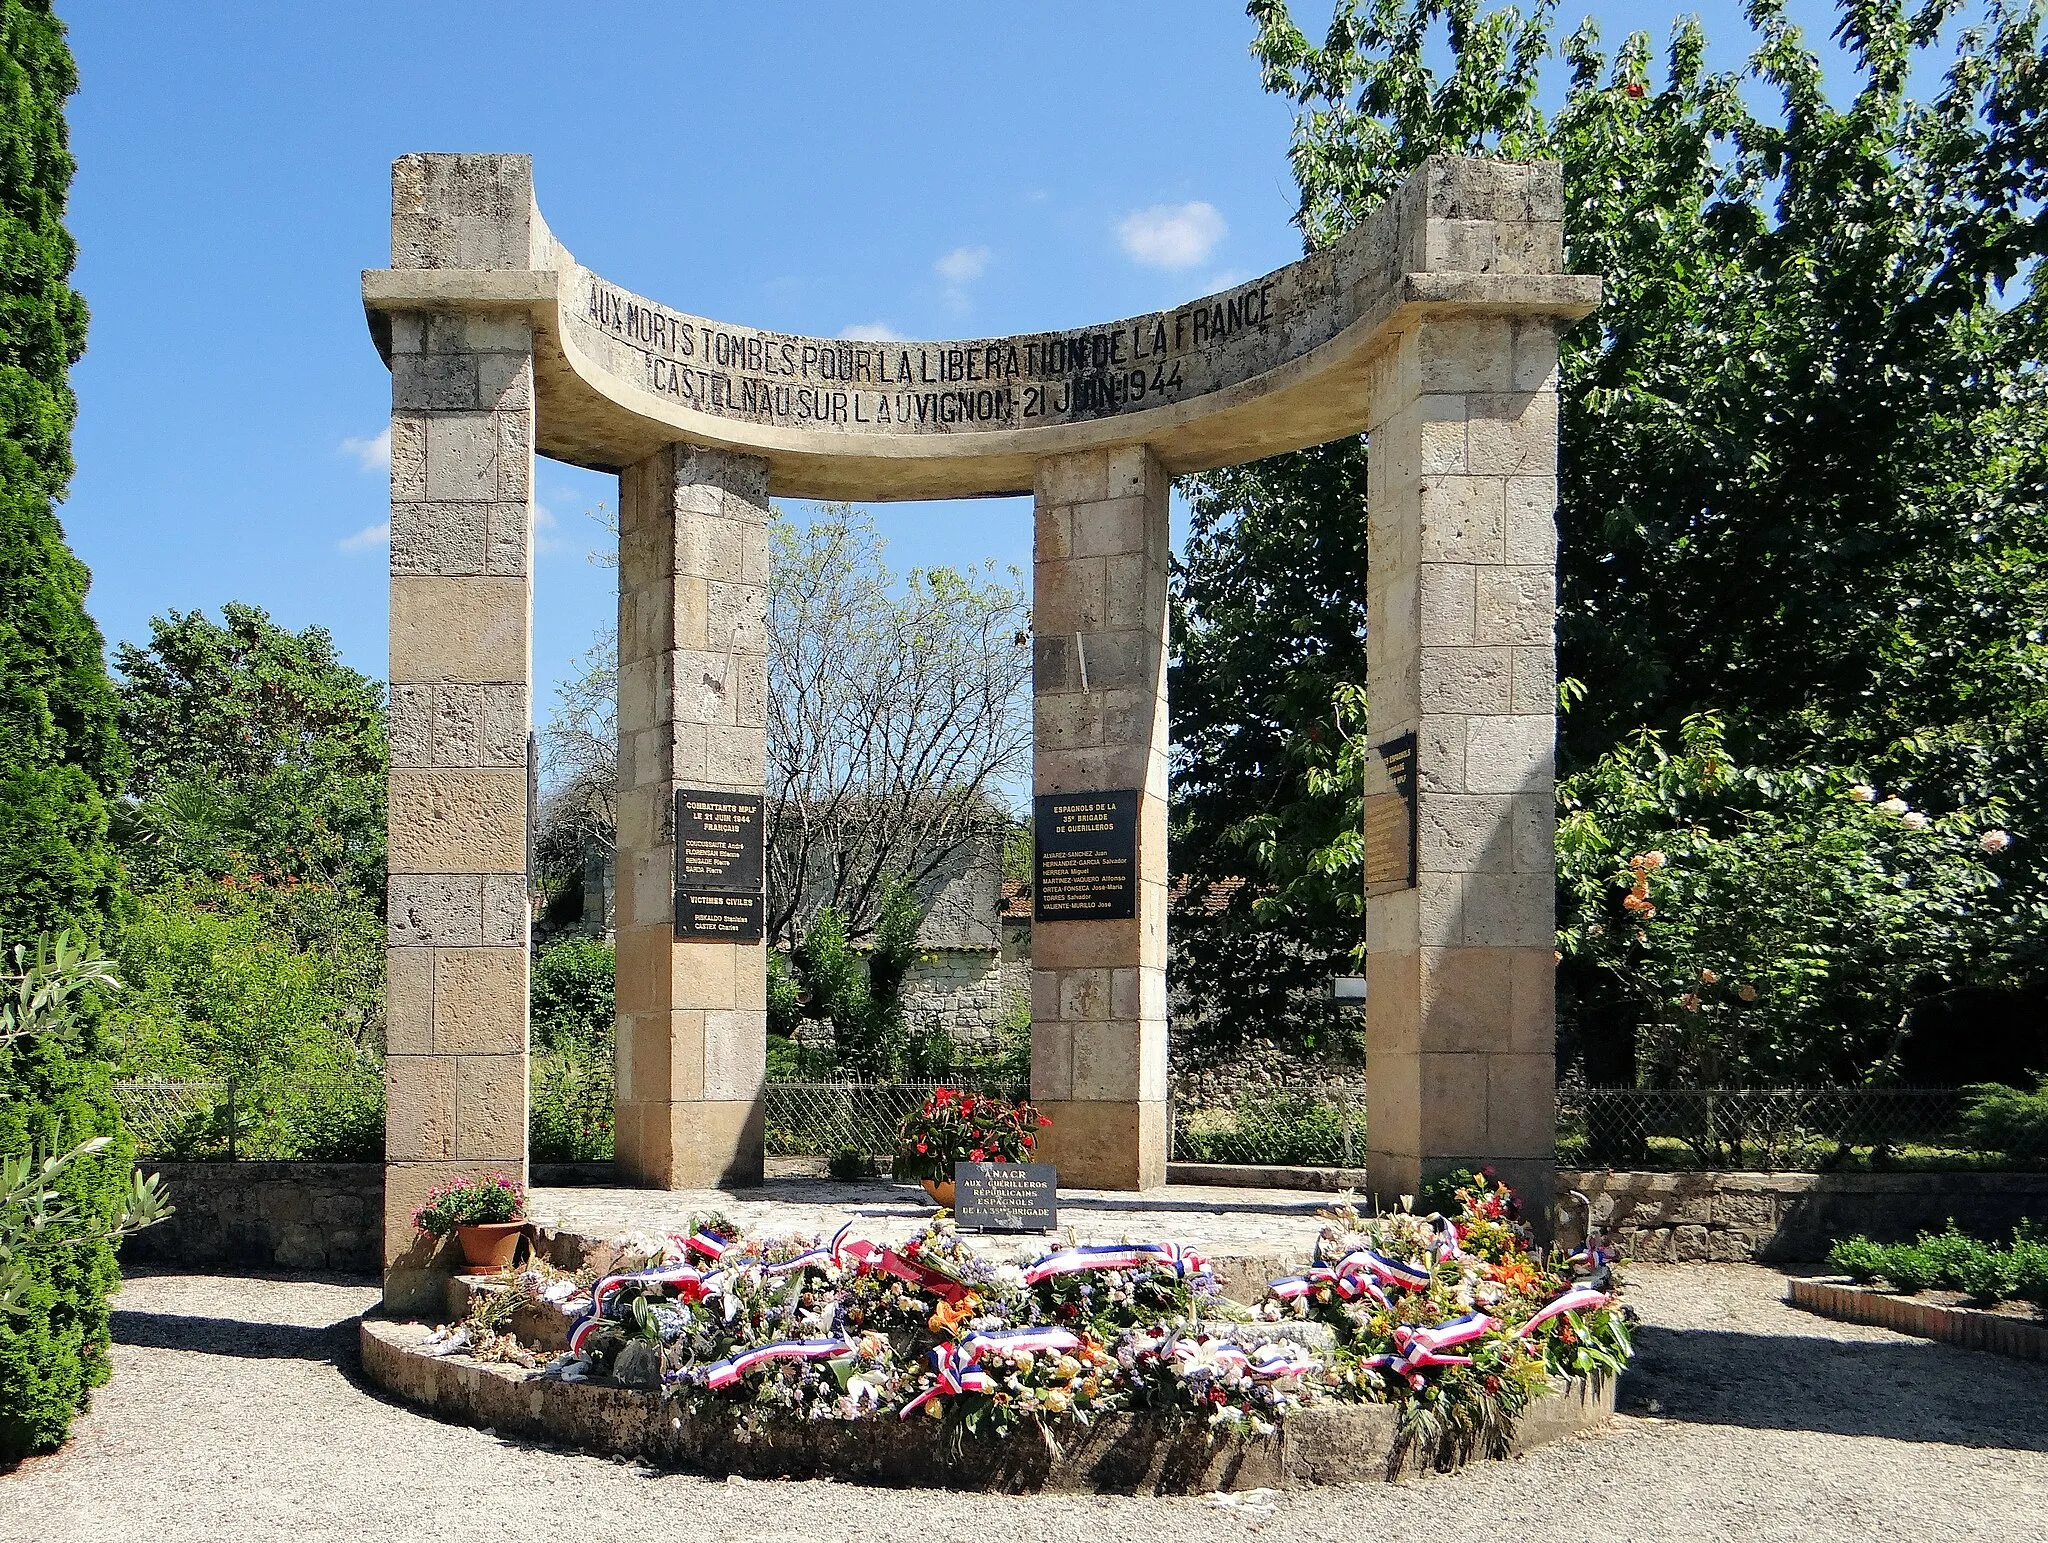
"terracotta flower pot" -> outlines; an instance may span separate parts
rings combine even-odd
[[[466,1263],[474,1269],[496,1271],[509,1268],[514,1261],[519,1241],[528,1226],[524,1221],[458,1225],[456,1235]]]
[[[939,1206],[950,1209],[954,1206],[956,1190],[954,1181],[950,1179],[936,1180],[927,1178],[920,1181],[928,1196]]]

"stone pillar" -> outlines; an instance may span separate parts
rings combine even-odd
[[[1426,317],[1399,338],[1377,391],[1370,437],[1368,635],[1371,744],[1416,735],[1415,882],[1371,886],[1367,902],[1369,1182],[1383,1204],[1454,1167],[1490,1163],[1546,1217],[1552,1177],[1554,1092],[1554,612],[1557,323],[1551,318]]]
[[[678,789],[762,795],[766,744],[766,628],[769,512],[766,463],[761,459],[676,445],[626,469],[620,476],[616,1093],[618,1166],[638,1182],[671,1189],[761,1182],[766,1041],[765,946],[762,942],[678,941],[675,926],[675,796]]]
[[[1037,465],[1034,582],[1034,793],[1132,790],[1138,795],[1135,914],[1130,920],[1034,921],[1032,944],[1032,1095],[1054,1124],[1046,1133],[1041,1154],[1058,1164],[1062,1185],[1143,1191],[1165,1183],[1167,1070],[1166,980],[1168,730],[1166,673],[1169,480],[1147,447],[1048,458]]]
[[[413,313],[389,317],[392,376],[388,865],[386,1304],[398,1311],[437,1306],[450,1259],[413,1231],[411,1215],[433,1185],[496,1171],[525,1183],[528,1091],[528,911],[526,866],[534,417],[531,330],[524,315]],[[531,197],[525,157],[408,157],[394,166],[393,258],[395,266],[525,266]]]

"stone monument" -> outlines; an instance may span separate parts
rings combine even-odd
[[[770,496],[881,501],[1032,492],[1036,503],[1033,615],[1037,872],[1032,989],[1032,1096],[1053,1119],[1045,1151],[1069,1186],[1147,1190],[1166,1178],[1168,491],[1172,477],[1363,433],[1370,434],[1369,662],[1374,758],[1367,819],[1369,1173],[1389,1198],[1452,1166],[1492,1162],[1517,1188],[1547,1193],[1552,1151],[1552,829],[1557,331],[1597,305],[1599,281],[1564,271],[1557,167],[1435,158],[1346,238],[1283,269],[1171,310],[1075,330],[949,342],[843,341],[771,332],[690,315],[626,291],[578,264],[541,221],[524,155],[409,155],[394,166],[392,267],[362,276],[371,330],[392,371],[390,940],[386,1294],[395,1307],[428,1299],[438,1279],[409,1216],[432,1184],[475,1171],[525,1172],[532,464],[536,453],[620,476],[617,1163],[635,1181],[678,1189],[760,1177],[766,1018],[759,851],[765,746],[767,525]]]

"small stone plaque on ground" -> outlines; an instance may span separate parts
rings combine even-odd
[[[1003,1232],[1051,1232],[1057,1227],[1057,1182],[1055,1165],[959,1162],[955,1166],[955,1223],[960,1231]]]
[[[1127,920],[1135,916],[1137,883],[1136,868],[1139,795],[1138,789],[1040,795],[1034,801],[1034,919],[1038,921]]]

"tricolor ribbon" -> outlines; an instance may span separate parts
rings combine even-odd
[[[1390,1370],[1421,1387],[1420,1371],[1426,1368],[1472,1364],[1470,1357],[1447,1355],[1445,1351],[1481,1338],[1498,1326],[1496,1322],[1483,1312],[1475,1312],[1454,1320],[1424,1329],[1403,1325],[1393,1329],[1397,1352],[1365,1358],[1361,1365]]]
[[[730,1246],[730,1241],[707,1229],[700,1229],[684,1241],[684,1247],[712,1261],[720,1259]]]
[[[1357,1251],[1346,1257],[1345,1265],[1357,1260],[1357,1267],[1366,1271],[1379,1280],[1413,1291],[1427,1290],[1432,1278],[1429,1266],[1390,1258],[1368,1249]]]
[[[853,1347],[843,1336],[801,1341],[782,1341],[758,1347],[712,1364],[702,1374],[704,1385],[714,1391],[728,1387],[757,1366],[779,1359],[815,1360],[853,1353]]]
[[[567,1347],[578,1352],[603,1317],[606,1302],[622,1288],[630,1284],[677,1286],[685,1300],[694,1300],[705,1294],[705,1280],[694,1267],[678,1264],[604,1277],[591,1290],[589,1306],[571,1327],[567,1339]]]
[[[974,1366],[975,1353],[965,1344],[940,1344],[929,1354],[936,1377],[934,1385],[920,1393],[901,1410],[898,1418],[906,1418],[933,1398],[968,1393],[986,1393],[994,1390],[994,1379]]]
[[[1316,1266],[1301,1275],[1286,1277],[1268,1283],[1270,1293],[1281,1300],[1292,1300],[1314,1294],[1317,1290],[1327,1288],[1339,1301],[1349,1301],[1361,1296],[1369,1296],[1382,1305],[1389,1305],[1387,1298],[1374,1279],[1364,1251],[1356,1251],[1333,1266]]]
[[[1054,1327],[1029,1327],[1021,1329],[997,1332],[979,1332],[968,1335],[960,1344],[973,1352],[971,1359],[978,1360],[990,1352],[1013,1355],[1020,1353],[1063,1353],[1079,1348],[1081,1340],[1069,1331]]]
[[[1568,1290],[1541,1309],[1519,1328],[1518,1334],[1526,1337],[1540,1325],[1552,1318],[1566,1313],[1599,1309],[1611,1305],[1613,1298],[1607,1294],[1582,1285]]]
[[[1173,1243],[1147,1243],[1141,1244],[1087,1245],[1046,1255],[1025,1270],[1027,1284],[1034,1285],[1058,1275],[1097,1270],[1143,1269],[1156,1267],[1169,1269],[1179,1278],[1206,1273],[1209,1267],[1206,1258],[1181,1245]]]

